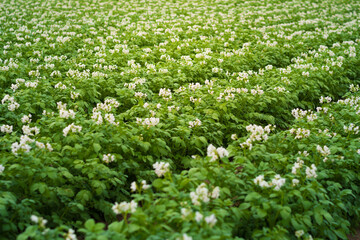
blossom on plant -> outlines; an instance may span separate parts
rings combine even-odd
[[[67,126],[67,127],[63,129],[63,136],[66,137],[70,131],[74,133],[76,132],[80,132],[82,129],[82,127],[80,126],[74,125],[74,123],[71,124]]]
[[[65,240],[77,240],[77,237],[74,230],[70,228],[66,234],[64,236]]]
[[[297,179],[293,179],[292,182],[292,186],[295,186],[299,184],[299,180]]]
[[[298,238],[299,238],[304,235],[304,230],[298,230],[295,232],[295,236]]]
[[[0,174],[2,174],[5,169],[5,168],[1,163],[0,165]]]
[[[324,160],[322,161],[326,162],[327,158],[327,156],[331,154],[331,153],[330,149],[326,146],[322,147],[319,145],[317,145],[317,148],[316,148],[319,153],[324,157]]]
[[[130,188],[132,192],[135,192],[137,189],[137,185],[135,181],[131,183],[131,187]]]
[[[304,163],[305,162],[298,157],[296,162],[294,164],[292,168],[292,174],[296,175],[297,174],[297,170],[301,168]]]
[[[32,115],[30,114],[28,115],[24,115],[21,119],[22,123],[27,124],[25,123],[30,123],[31,121],[31,119]]]
[[[197,223],[198,221],[198,223],[203,219],[203,215],[199,212],[197,211],[195,214],[195,219]]]
[[[163,97],[164,100],[168,101],[172,98],[172,94],[170,89],[162,88],[159,90],[159,96]]]
[[[356,126],[352,123],[351,122],[349,126],[344,126],[344,130],[346,133],[350,133],[357,134],[359,133],[359,126]]]
[[[220,194],[220,188],[219,187],[215,187],[212,192],[211,195],[211,197],[215,199],[219,198]]]
[[[326,97],[321,96],[319,102],[322,103],[330,103],[332,100],[332,98],[328,96]]]
[[[31,150],[31,146],[27,143],[33,143],[34,141],[34,140],[30,138],[26,135],[22,135],[20,138],[20,142],[16,142],[11,145],[12,151],[14,155],[18,155],[18,151],[22,150],[24,152],[29,152]]]
[[[201,203],[201,201],[206,203],[210,201],[209,196],[209,191],[206,187],[205,183],[202,183],[196,188],[195,192],[191,192],[190,195],[192,202],[195,205],[200,205]]]
[[[218,159],[219,158],[227,157],[229,154],[227,150],[225,148],[221,147],[217,148],[210,144],[207,149],[207,156],[210,157],[211,157],[210,162],[212,162]]]
[[[40,227],[45,228],[45,226],[47,222],[47,220],[41,217],[39,217],[35,215],[31,215],[31,221],[33,221],[33,222],[38,224]]]
[[[292,128],[291,130],[290,128],[290,133],[295,135],[295,139],[297,139],[306,138],[310,136],[310,130],[302,128],[298,128],[296,129]]]
[[[313,164],[312,163],[311,168],[309,167],[306,168],[306,178],[316,178],[317,176],[316,171],[317,169],[315,165]]]
[[[142,189],[146,190],[150,188],[151,186],[150,185],[146,183],[146,180],[142,180],[141,182],[142,186]]]
[[[163,176],[166,173],[170,171],[169,169],[170,165],[169,163],[161,162],[155,162],[157,163],[153,164],[153,167],[155,170],[156,175],[159,177]]]
[[[268,188],[274,186],[274,190],[278,191],[284,185],[286,181],[286,179],[281,177],[279,174],[276,174],[270,183],[264,180],[264,175],[260,175],[254,179],[254,183],[257,185],[258,185],[263,188]]]
[[[183,218],[184,219],[192,213],[192,210],[187,208],[181,208],[182,219]]]
[[[211,227],[212,227],[216,224],[217,220],[215,214],[213,214],[207,217],[205,217],[205,222]]]
[[[190,236],[188,236],[185,232],[182,237],[182,240],[191,240],[194,239]]]
[[[2,125],[0,129],[1,132],[6,133],[12,133],[13,130],[13,126],[11,125]]]
[[[153,117],[149,118],[145,118],[144,120],[140,118],[136,118],[137,123],[143,125],[143,126],[147,126],[149,128],[153,126],[157,126],[155,125],[159,124],[159,118],[156,118]]]
[[[136,210],[138,205],[133,199],[130,203],[126,202],[117,203],[117,202],[113,205],[112,210],[113,210],[115,214],[127,213],[129,212],[134,213]]]
[[[246,126],[246,130],[251,133],[249,138],[244,142],[239,145],[243,148],[247,147],[251,150],[253,145],[252,144],[253,142],[258,141],[266,141],[268,138],[268,134],[277,126],[268,125],[263,128],[264,127],[260,126],[253,124],[255,125],[250,125]]]
[[[19,105],[15,100],[14,97],[9,96],[11,95],[5,95],[1,102],[3,105],[6,102],[11,102],[8,105],[8,110],[10,111],[14,111],[20,107],[20,103]]]
[[[106,163],[114,162],[115,160],[115,156],[111,154],[104,154],[103,157],[103,161]]]
[[[232,134],[231,137],[232,140],[237,140],[237,134]]]
[[[278,173],[277,176],[276,174],[272,180],[271,185],[276,187],[273,189],[277,191],[280,190],[281,187],[285,184],[286,180],[285,178],[281,178],[281,177]]]
[[[202,123],[199,119],[195,118],[197,119],[194,121],[190,121],[189,124],[189,128],[193,128],[197,126],[201,126],[202,124]]]
[[[30,128],[28,125],[24,125],[22,128],[24,135],[33,136],[39,134],[40,132],[39,128],[35,127]]]

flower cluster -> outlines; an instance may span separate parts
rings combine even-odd
[[[111,154],[104,154],[103,157],[103,161],[106,163],[114,162],[115,160],[115,156]]]
[[[130,188],[132,192],[135,192],[137,189],[142,190],[140,189],[146,190],[150,188],[151,186],[146,183],[146,180],[142,180],[140,185],[137,185],[137,183],[135,181],[131,183],[131,187]]]
[[[189,128],[193,128],[199,126],[203,125],[202,124],[202,123],[199,119],[195,118],[197,119],[194,121],[190,121],[189,124]]]
[[[200,212],[196,212],[195,214],[195,218],[196,222],[201,223],[203,219],[205,220],[205,221],[208,225],[208,226],[212,227],[216,224],[217,220],[215,214],[211,214],[210,216],[203,218],[203,216]]]
[[[0,131],[4,133],[12,133],[13,129],[13,126],[11,125],[3,125],[0,127]]]
[[[220,189],[219,187],[215,187],[212,192],[209,192],[208,188],[206,187],[205,183],[201,183],[196,189],[195,192],[191,192],[190,195],[192,202],[195,205],[200,205],[202,201],[203,202],[206,203],[210,201],[210,198],[216,199],[217,198],[220,196]]]
[[[159,96],[160,96],[166,101],[167,101],[171,100],[172,96],[171,90],[169,89],[161,88],[159,91]]]
[[[152,117],[150,118],[140,119],[142,118],[136,118],[136,122],[141,125],[148,127],[146,128],[151,128],[149,127],[155,126],[159,124],[159,118]]]
[[[63,129],[63,136],[65,137],[67,136],[69,132],[73,132],[73,133],[77,132],[81,132],[82,128],[81,126],[74,125],[74,123],[71,124],[67,126],[67,127]]]
[[[352,122],[349,126],[344,126],[344,131],[347,133],[358,134],[359,132],[359,126],[355,126]]]
[[[323,161],[326,162],[327,160],[327,155],[328,157],[331,153],[330,149],[326,146],[321,147],[320,145],[317,145],[316,150],[324,157]]]
[[[210,144],[207,149],[207,156],[210,157],[211,157],[210,162],[213,162],[220,158],[221,160],[221,158],[229,156],[229,154],[227,150],[225,148],[221,147],[217,148]]]
[[[244,142],[239,145],[243,148],[249,148],[251,151],[253,144],[253,142],[260,141],[266,141],[268,138],[268,134],[277,126],[267,125],[267,126],[263,128],[262,126],[254,125],[248,125],[246,128],[247,131],[251,133],[250,137]]]
[[[31,215],[31,221],[39,225],[39,227],[44,228],[45,228],[45,226],[47,222],[47,220],[41,217],[39,217],[35,215]]]
[[[59,114],[60,118],[62,118],[69,119],[69,118],[73,119],[75,118],[75,114],[77,114],[72,110],[67,110],[66,107],[67,104],[63,104],[62,102],[58,102],[57,105],[58,111],[59,109]]]
[[[136,210],[138,205],[133,199],[130,203],[126,202],[117,203],[117,202],[112,206],[112,210],[113,210],[115,214],[125,214],[131,212],[129,213],[134,213]]]
[[[302,110],[297,108],[292,110],[292,114],[295,118],[296,119],[301,119],[306,117],[307,121],[310,122],[311,122],[317,119],[318,118],[317,115],[310,110]]]
[[[77,237],[74,230],[70,228],[66,234],[64,236],[65,240],[77,240]]]
[[[1,102],[2,104],[6,104],[4,103],[9,102],[8,105],[8,110],[10,111],[14,111],[20,107],[20,103],[19,105],[15,100],[15,98],[9,95],[5,95]]]
[[[306,167],[306,178],[317,178],[317,174],[316,171],[317,169],[315,165],[313,164],[312,163],[311,167]]]
[[[263,188],[269,188],[274,186],[274,190],[278,191],[278,189],[279,191],[284,184],[285,184],[286,180],[287,179],[283,178],[278,174],[274,176],[274,177],[270,183],[264,180],[264,175],[260,175],[255,178],[254,181],[255,184],[258,185]]]
[[[161,162],[155,162],[157,163],[153,164],[153,167],[157,176],[160,177],[164,175],[171,170],[169,168],[170,166],[170,164],[169,163]]]
[[[290,128],[290,133],[294,135],[295,135],[295,139],[299,139],[306,138],[310,136],[310,130],[302,128],[298,128],[296,129],[292,128],[291,130]]]

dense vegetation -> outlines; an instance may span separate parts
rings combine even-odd
[[[360,115],[360,1],[310,1],[173,0],[126,1],[94,0],[65,1],[5,0],[1,2],[0,33],[0,239],[195,239],[344,239],[360,221],[360,146],[359,139]]]

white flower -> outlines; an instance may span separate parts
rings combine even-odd
[[[67,126],[67,127],[63,129],[63,136],[66,137],[70,131],[73,132],[79,132],[83,129],[82,128],[81,126],[74,125],[74,123],[71,124]]]
[[[184,219],[192,213],[192,210],[187,208],[181,208],[182,219],[183,217]]]
[[[26,135],[22,135],[20,138],[20,142],[16,142],[12,144],[11,148],[14,155],[18,155],[18,151],[21,150],[24,152],[29,152],[31,148],[31,146],[27,144],[30,143],[34,142],[34,140],[30,138]]]
[[[232,140],[237,140],[237,134],[232,134],[231,137]]]
[[[35,127],[30,128],[28,125],[24,125],[22,128],[24,134],[29,136],[33,136],[39,134],[40,131],[39,128]]]
[[[211,194],[209,194],[209,190],[206,187],[205,183],[201,183],[196,189],[195,192],[190,192],[190,198],[192,199],[192,203],[195,205],[199,205],[201,204],[200,200],[201,201],[206,203],[210,201],[209,196],[210,195],[211,197]]]
[[[103,161],[106,163],[114,162],[115,160],[115,156],[111,154],[107,154],[105,155],[104,153],[103,157]]]
[[[155,169],[155,172],[158,177],[160,177],[164,175],[165,175],[165,173],[169,172],[170,163],[169,165],[169,163],[161,162],[155,162],[157,163],[153,164],[153,168]]]
[[[295,232],[295,236],[298,238],[299,238],[304,235],[304,230],[299,230]]]
[[[113,205],[112,210],[113,210],[115,214],[127,213],[129,212],[133,213],[135,212],[137,207],[137,204],[133,199],[130,203],[126,202],[116,203]]]
[[[149,186],[146,182],[146,180],[142,180],[141,184],[142,182],[142,189],[146,190],[150,188],[150,184]]]
[[[299,180],[297,179],[293,179],[292,181],[292,185],[295,186],[299,184]]]
[[[272,181],[272,185],[276,187],[273,189],[277,191],[280,190],[281,187],[285,184],[286,180],[285,178],[280,178],[282,177],[278,174],[277,174]]]
[[[184,233],[182,237],[182,240],[192,240],[192,237],[187,235],[187,234]]]
[[[220,188],[219,187],[215,187],[212,192],[211,197],[215,199],[219,198],[220,194]]]
[[[205,220],[210,227],[212,227],[216,224],[217,220],[215,215],[213,214],[205,218]]]
[[[31,119],[32,115],[30,114],[28,115],[24,115],[21,119],[22,123],[27,124],[25,123],[30,123],[31,121]]]
[[[47,220],[41,217],[38,217],[34,215],[31,215],[31,221],[33,221],[35,223],[39,224],[39,226],[44,228],[47,222]]]
[[[203,125],[202,124],[202,123],[199,119],[195,118],[197,119],[194,121],[190,121],[189,124],[189,128],[193,128],[199,126]]]
[[[0,174],[2,174],[2,173],[5,169],[5,168],[1,163],[0,166]]]
[[[138,124],[140,124],[148,127],[149,129],[152,126],[157,126],[155,125],[159,124],[159,118],[156,118],[153,117],[149,118],[145,118],[144,120],[140,118],[138,118],[136,119]]]
[[[228,151],[224,148],[222,147],[216,148],[211,144],[210,144],[207,149],[207,156],[211,157],[210,162],[212,162],[218,159],[218,158],[222,158],[229,155]]]
[[[316,171],[317,169],[315,165],[313,164],[312,163],[311,168],[307,167],[306,170],[306,178],[313,178],[311,177],[316,178],[317,176]]]
[[[12,133],[13,129],[13,126],[11,125],[2,125],[0,129],[0,131],[4,133],[4,132],[7,133]]]
[[[196,212],[195,214],[195,218],[196,222],[200,222],[203,218],[203,216],[200,212]]]
[[[137,186],[135,181],[131,183],[131,187],[130,188],[132,192],[135,192],[137,190]]]
[[[323,156],[325,157],[331,154],[331,153],[330,149],[326,146],[322,147],[319,145],[317,145],[317,148],[316,148],[319,153]]]
[[[159,96],[163,97],[163,99],[167,101],[171,99],[172,98],[172,94],[170,89],[161,88],[159,91]]]
[[[77,237],[74,230],[70,228],[67,233],[66,233],[64,237],[65,237],[65,240],[77,240]]]

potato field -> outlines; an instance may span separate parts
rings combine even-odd
[[[350,0],[66,0],[1,0],[0,8],[0,240],[16,239],[77,240],[166,240],[289,239],[348,239],[360,222],[360,1]]]

